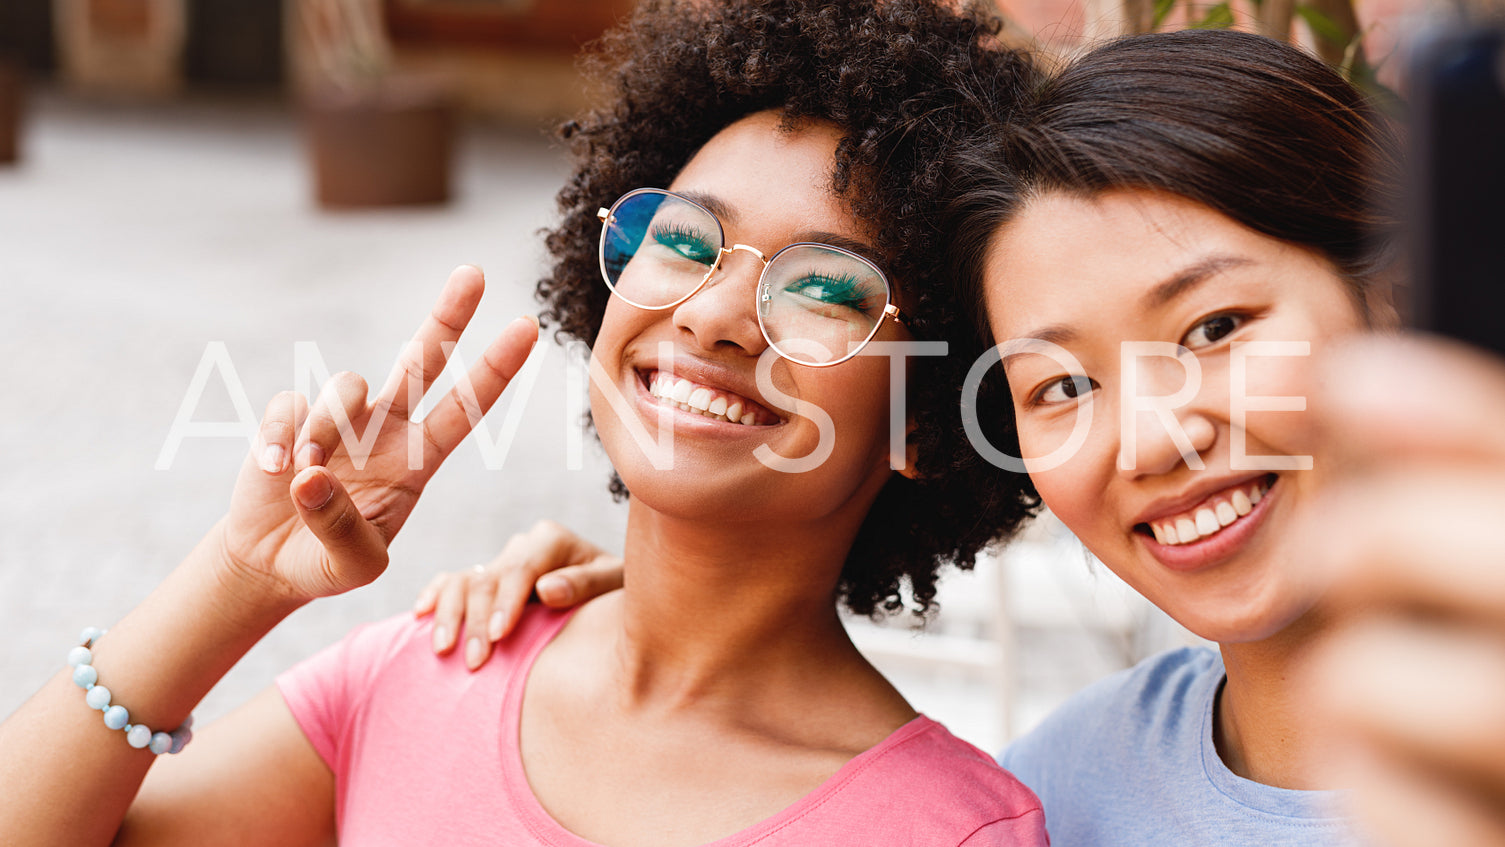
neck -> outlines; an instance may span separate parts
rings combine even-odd
[[[625,587],[618,605],[620,632],[615,661],[628,702],[674,705],[724,698],[730,701],[753,697],[782,684],[806,685],[835,669],[866,667],[849,640],[836,613],[834,595],[839,575],[866,508],[854,515],[840,513],[807,523],[784,521],[776,527],[732,522],[716,524],[664,515],[635,500],[631,503],[625,549]]]
[[[1336,751],[1330,741],[1331,735],[1310,721],[1310,695],[1295,669],[1323,626],[1310,614],[1271,637],[1257,642],[1219,645],[1228,677],[1218,697],[1214,715],[1214,737],[1219,755],[1234,774],[1263,784],[1290,789],[1315,790],[1335,788],[1324,780]]]

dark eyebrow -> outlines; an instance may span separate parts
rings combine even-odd
[[[1221,272],[1233,268],[1253,264],[1253,260],[1239,256],[1214,255],[1195,262],[1153,288],[1142,297],[1140,310],[1149,310],[1174,300]],[[1069,325],[1057,324],[1044,327],[1005,342],[1019,347],[1015,351],[1003,353],[1002,360],[1004,364],[1016,356],[1032,352],[1029,348],[1029,341],[1041,341],[1063,346],[1077,339],[1077,332]]]
[[[713,214],[724,225],[737,221],[737,214],[733,208],[715,196],[693,191],[674,192],[702,206]]]
[[[1252,260],[1246,258],[1233,256],[1212,256],[1204,258],[1185,268],[1170,278],[1151,289],[1141,300],[1141,310],[1148,310],[1165,304],[1181,296],[1215,275],[1231,268],[1252,264]]]
[[[869,244],[853,238],[830,232],[810,230],[801,232],[796,234],[792,243],[805,242],[814,242],[842,248],[856,254],[881,267],[876,249]]]
[[[1013,358],[1037,352],[1036,346],[1030,342],[1042,342],[1063,346],[1073,341],[1078,337],[1076,331],[1069,326],[1057,324],[1044,327],[1027,335],[1008,339],[1000,343],[1000,361],[1005,367]]]

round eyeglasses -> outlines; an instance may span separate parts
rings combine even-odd
[[[873,263],[851,251],[831,245],[807,242],[791,244],[767,258],[753,247],[737,243],[727,248],[721,222],[711,211],[690,199],[662,189],[634,189],[597,214],[604,224],[600,243],[600,269],[611,292],[629,304],[650,311],[676,307],[700,291],[720,268],[724,257],[736,251],[750,252],[763,264],[755,295],[757,320],[768,344],[782,357],[807,366],[824,367],[839,364],[856,355],[876,334],[886,315],[902,323],[886,277]]]

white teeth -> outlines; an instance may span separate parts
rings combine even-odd
[[[670,406],[688,412],[743,425],[756,425],[757,413],[747,408],[742,400],[718,393],[715,389],[697,385],[687,380],[678,379],[657,371],[649,381],[649,393]]]
[[[1197,526],[1190,520],[1186,518],[1178,518],[1175,523],[1175,531],[1178,539],[1178,543],[1187,543],[1196,540],[1200,537]]]
[[[1234,491],[1231,500],[1232,507],[1238,516],[1243,516],[1248,514],[1252,510],[1253,504],[1250,498],[1242,489]]]
[[[1222,526],[1228,526],[1238,519],[1238,515],[1234,509],[1229,503],[1220,501],[1216,505],[1215,512],[1218,523]]]
[[[1235,489],[1227,501],[1219,500],[1212,505],[1198,509],[1191,517],[1182,516],[1171,521],[1148,524],[1157,542],[1166,545],[1186,544],[1211,535],[1232,524],[1252,511],[1255,504],[1259,503],[1268,487],[1263,481],[1246,489]]]

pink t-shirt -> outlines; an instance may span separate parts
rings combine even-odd
[[[533,607],[485,666],[474,674],[466,670],[458,651],[442,659],[431,653],[431,623],[405,615],[355,629],[348,637],[283,674],[276,684],[306,736],[336,776],[339,841],[346,847],[428,844],[595,847],[554,822],[532,794],[520,761],[518,732],[524,682],[534,659],[568,618],[568,614]],[[921,715],[903,726],[881,743],[853,759],[811,793],[773,817],[713,843],[715,847],[826,847],[1048,845],[1037,797],[980,750],[952,736],[943,726]]]

